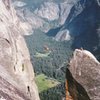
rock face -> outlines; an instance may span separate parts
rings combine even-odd
[[[41,6],[40,10],[38,9],[35,10],[35,14],[36,14],[41,17],[44,18],[45,18],[51,21],[54,20],[58,19],[59,17],[59,7],[56,3],[50,2],[52,3],[48,2],[46,2]]]
[[[68,30],[63,30],[59,32],[58,33],[55,37],[55,40],[57,41],[61,40],[59,41],[65,41],[63,40],[69,41],[71,38],[70,34]]]
[[[39,100],[39,98],[36,84],[35,83],[34,77],[34,73],[30,60],[30,58],[28,50],[26,44],[22,35],[29,32],[29,28],[26,23],[21,22],[18,18],[14,9],[11,4],[11,1],[9,0],[0,0],[0,37],[0,100],[2,99],[5,100]]]
[[[74,98],[76,98],[73,100],[99,100],[100,98],[100,64],[96,59],[89,51],[85,50],[80,50],[76,49],[73,56],[72,60],[70,61],[70,65],[69,69],[70,71],[71,72],[67,71],[68,72],[66,73],[71,75],[67,75],[67,79],[69,80],[69,90],[73,97]],[[70,77],[71,79],[68,78]],[[73,90],[72,88],[73,86]]]

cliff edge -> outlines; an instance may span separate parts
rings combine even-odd
[[[2,99],[5,100],[39,100],[38,92],[37,87],[35,83],[34,77],[34,73],[32,65],[30,61],[30,58],[27,46],[22,35],[26,33],[24,32],[28,33],[29,29],[27,24],[23,22],[22,23],[18,17],[17,18],[16,12],[11,4],[11,1],[9,0],[0,0],[0,100]]]
[[[73,55],[73,57],[70,62],[69,67],[67,70],[67,74],[66,74],[69,85],[69,91],[71,95],[74,99],[75,100],[99,100],[100,98],[100,64],[94,56],[93,54],[86,50],[84,50],[76,49]]]

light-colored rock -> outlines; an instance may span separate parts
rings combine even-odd
[[[20,1],[16,1],[12,4],[16,7],[22,7],[28,5],[24,2]]]
[[[46,22],[42,19],[33,13],[33,12],[30,11],[30,9],[28,9],[27,7],[22,7],[15,10],[17,11],[17,14],[22,21],[22,23],[20,23],[25,25],[22,25],[24,27],[24,30],[25,28],[29,30],[29,32],[26,34],[29,35],[33,33],[35,29],[39,29],[44,26],[43,26]],[[32,30],[30,31],[30,30]],[[16,7],[15,7],[16,8]],[[26,32],[25,33],[26,33]]]
[[[30,30],[25,29],[25,26],[28,26],[24,23],[23,25],[22,23],[19,19],[16,14],[16,12],[12,6],[10,0],[0,0],[0,99],[11,100],[39,100],[38,92],[37,87],[35,83],[34,76],[35,78],[34,73],[31,62],[30,63],[30,58],[28,50],[24,39],[22,35],[26,32],[26,33]]]
[[[72,8],[74,5],[74,3],[71,3],[71,2],[67,0],[67,1],[60,4],[60,11],[59,22],[62,26],[64,24],[68,17],[70,13]]]
[[[55,36],[55,40],[58,41],[66,41],[64,40],[68,41],[72,39],[71,38],[70,34],[68,30],[61,30],[63,31],[59,31],[57,35]]]
[[[51,21],[56,20],[59,18],[59,8],[57,4],[52,2],[46,2],[42,5],[41,5],[40,9],[37,8],[34,13],[43,18],[45,18]]]
[[[83,87],[86,91],[90,99],[91,100],[99,100],[100,98],[100,64],[93,55],[93,53],[92,55],[89,51],[85,50],[82,50],[76,49],[73,56],[72,60],[70,61],[70,65],[69,69],[72,74],[73,78],[81,85],[83,86]],[[81,95],[83,95],[82,93]],[[77,95],[77,92],[76,93]]]

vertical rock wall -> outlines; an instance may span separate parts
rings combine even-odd
[[[9,0],[0,0],[0,99],[13,100],[39,100],[38,92],[37,87],[35,83],[34,77],[34,73],[32,65],[30,61],[30,57],[29,54],[28,49],[25,42],[23,37],[22,34],[26,34],[24,33],[30,31],[26,29],[28,29],[28,26],[24,23],[23,23],[18,19],[15,11],[11,4],[11,1]]]

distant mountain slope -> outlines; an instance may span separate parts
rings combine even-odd
[[[71,38],[69,39],[73,40],[72,48],[74,49],[83,47],[85,49],[91,51],[99,60],[100,58],[100,30],[99,32],[100,26],[100,9],[99,0],[80,0],[76,1],[76,3],[75,3],[70,4],[69,2],[70,8],[69,6],[70,10],[65,7],[65,9],[69,11],[68,15],[64,15],[67,17],[65,17],[66,19],[64,23],[60,26],[56,28],[52,29],[47,33],[49,37],[51,32],[51,36],[55,36],[55,40],[59,40],[62,41],[67,40],[68,42],[68,38],[66,38],[66,32],[64,31],[68,30],[69,31],[69,35]],[[63,14],[62,17],[64,17]]]

